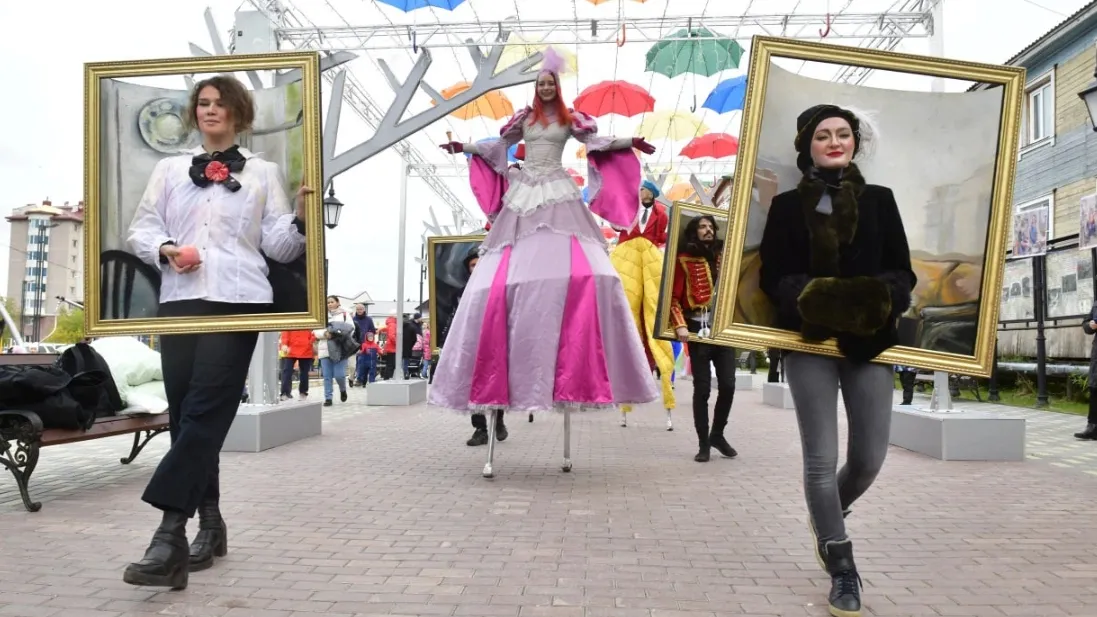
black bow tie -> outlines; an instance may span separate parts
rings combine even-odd
[[[189,176],[197,187],[204,188],[214,183],[219,183],[232,192],[238,191],[241,187],[240,183],[229,174],[242,172],[247,160],[239,151],[239,147],[235,145],[223,152],[205,153],[194,156],[189,171]]]

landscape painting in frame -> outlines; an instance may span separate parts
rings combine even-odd
[[[736,182],[730,210],[734,213],[726,247],[714,335],[722,344],[759,346],[840,356],[833,339],[820,344],[806,344],[796,332],[774,328],[774,307],[759,287],[759,246],[773,195],[795,189],[802,177],[794,145],[797,115],[816,104],[833,104],[852,110],[876,135],[854,159],[868,183],[886,186],[894,192],[908,239],[916,282],[912,305],[898,322],[900,345],[877,357],[878,362],[985,377],[991,370],[1010,215],[1024,72],[1021,68],[975,64],[944,59],[766,37],[754,37],[735,179],[750,178],[751,182]],[[872,68],[883,74],[889,86],[855,85],[795,72],[804,63],[836,73],[844,69]],[[930,78],[948,79],[963,86],[931,92]],[[924,83],[924,89],[902,87]]]
[[[441,353],[452,322],[460,303],[465,288],[478,260],[480,246],[487,235],[477,235],[447,236],[434,236],[427,239],[427,247],[429,292],[428,307],[431,322],[432,344],[431,354]]]
[[[325,322],[323,270],[322,192],[319,55],[313,52],[260,55],[220,56],[85,64],[85,201],[86,331],[89,336],[188,333],[214,330],[237,331],[275,331],[320,328]],[[252,130],[237,136],[236,145],[277,166],[286,198],[282,214],[291,214],[295,195],[303,182],[316,191],[306,199],[305,253],[278,261],[263,253],[274,304],[259,307],[254,314],[213,317],[157,317],[162,274],[170,265],[142,261],[130,240],[135,214],[157,162],[169,157],[192,157],[203,152],[200,133],[187,128],[188,103],[194,84],[219,74],[232,74],[251,91],[256,106]]]

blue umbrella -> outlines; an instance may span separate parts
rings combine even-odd
[[[582,198],[585,204],[590,204],[589,188],[590,187],[584,187],[582,190]]]
[[[507,152],[508,156],[508,161],[512,163],[518,162],[517,153],[518,145],[517,143],[508,148]]]
[[[721,114],[736,110],[743,109],[747,86],[745,74],[720,82],[707,97],[702,106]]]
[[[465,0],[377,0],[377,1],[394,7],[407,12],[418,9],[431,7],[449,10],[453,10],[458,6],[465,2]]]

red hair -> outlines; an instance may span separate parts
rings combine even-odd
[[[556,118],[558,123],[563,126],[570,126],[572,122],[572,116],[562,97],[559,78],[556,73],[547,73],[554,78],[556,97],[548,104],[551,110],[555,112]],[[539,95],[535,92],[534,101],[532,107],[531,123],[540,123],[543,127],[547,127],[549,123],[546,107]]]

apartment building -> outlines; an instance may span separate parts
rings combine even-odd
[[[5,297],[13,299],[16,309],[22,314],[22,334],[27,341],[37,341],[46,336],[53,328],[60,303],[58,296],[82,303],[84,295],[83,223],[84,219],[84,205],[82,201],[73,206],[67,202],[57,207],[48,199],[38,204],[31,204],[14,210],[6,219],[10,225],[8,273]]]

